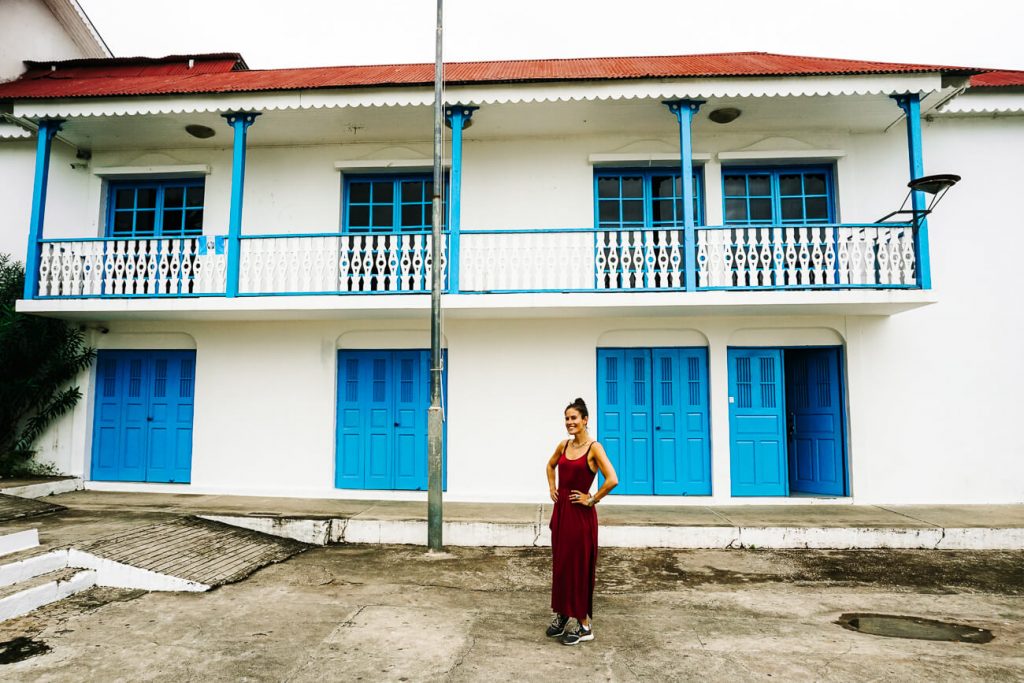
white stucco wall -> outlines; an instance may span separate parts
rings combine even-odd
[[[450,500],[544,500],[541,468],[561,434],[561,408],[579,394],[595,405],[595,346],[613,329],[694,330],[710,343],[714,502],[730,502],[725,351],[737,339],[766,345],[811,343],[829,329],[845,341],[852,501],[860,503],[1024,502],[1024,448],[1012,432],[1024,404],[1016,388],[1024,377],[1024,361],[1016,350],[1024,328],[1024,307],[1018,305],[1012,286],[1024,238],[1019,221],[998,200],[1016,196],[1016,150],[1024,149],[1024,118],[939,119],[924,125],[925,172],[955,172],[964,176],[930,221],[932,272],[939,303],[889,317],[809,316],[796,318],[664,317],[611,319],[580,314],[569,319],[448,320],[447,333],[450,357],[448,494]],[[360,495],[333,490],[335,358],[339,336],[351,331],[410,329],[409,320],[356,321],[340,316],[335,320],[247,323],[210,322],[114,323],[97,343],[119,349],[126,331],[187,333],[199,352],[192,490],[337,496]],[[616,152],[632,143],[627,134],[586,137],[521,139],[466,144],[463,225],[467,227],[578,227],[593,224],[591,154]],[[335,161],[372,157],[387,147],[383,142],[360,145],[250,149],[244,222],[246,233],[332,231],[339,225],[340,178]],[[767,144],[839,151],[836,163],[840,214],[844,221],[871,221],[900,204],[908,172],[904,130],[897,124],[887,134],[792,133],[791,140]],[[96,151],[92,167],[158,163],[207,163],[207,232],[224,232],[230,183],[230,151],[222,150],[157,150],[144,155]],[[66,179],[54,181],[51,197],[64,195],[48,208],[47,235],[88,223],[96,235],[101,181],[91,172],[69,170]],[[71,420],[71,435],[46,455],[71,472],[87,474],[91,393]],[[713,155],[706,167],[709,224],[720,218],[717,153],[757,145],[758,135],[721,135],[695,140],[696,152]],[[672,143],[671,132],[643,144],[658,152]],[[780,328],[786,331],[748,333],[750,329]]]
[[[86,56],[61,25],[57,19],[40,0],[4,0],[0,5],[0,82],[14,79],[24,71],[22,61],[67,60]]]

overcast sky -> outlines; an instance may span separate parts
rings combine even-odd
[[[706,0],[445,0],[445,61],[763,51],[803,55],[1024,70],[1024,3],[1020,0],[930,0],[926,2],[899,0]],[[433,62],[436,0],[260,0],[245,2],[222,0],[78,0],[117,57],[227,51],[242,53],[251,68],[420,62]]]

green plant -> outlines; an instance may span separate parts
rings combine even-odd
[[[24,286],[24,267],[5,254],[0,254],[0,476],[40,471],[40,467],[31,462],[32,446],[50,423],[74,407],[81,397],[79,387],[70,385],[80,372],[90,366],[95,356],[95,351],[85,346],[82,332],[63,321],[18,313],[14,303],[21,297]]]

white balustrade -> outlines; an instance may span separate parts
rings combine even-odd
[[[357,234],[252,238],[242,240],[239,283],[240,293],[267,294],[273,293],[398,292],[428,292],[431,286],[432,238],[427,234]],[[442,262],[443,276],[447,275],[446,256]]]
[[[733,226],[696,229],[696,277],[698,287],[732,289],[892,287],[917,286],[914,234],[910,225],[858,225]],[[461,238],[461,292],[635,290],[682,290],[685,286],[684,232],[680,229],[642,229],[613,231],[568,230],[556,231],[465,232]],[[241,240],[238,292],[248,294],[280,294],[429,292],[431,284],[432,237],[422,233],[251,237]],[[225,294],[227,255],[213,237],[48,241],[41,243],[38,288],[40,297],[147,297]],[[444,251],[443,274],[447,281],[447,255]]]
[[[38,296],[45,297],[187,296],[201,294],[223,294],[225,290],[226,254],[217,254],[213,237],[163,238],[122,240],[48,241],[40,245]]]
[[[460,290],[480,292],[494,291],[581,290],[593,289],[595,280],[595,264],[594,233],[581,231],[546,232],[539,231],[468,233],[461,235],[460,256]]]
[[[697,283],[700,288],[748,288],[813,287],[840,289],[850,286],[916,286],[916,270],[914,236],[911,226],[878,224],[858,226],[758,226],[705,229],[697,229]]]

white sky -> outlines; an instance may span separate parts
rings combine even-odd
[[[1024,70],[1024,2],[1018,0],[652,0],[445,0],[445,61],[596,56],[660,55],[740,51],[763,51],[815,56]],[[241,52],[251,68],[420,62],[434,61],[435,0],[78,0],[116,56],[150,56],[204,52]]]

